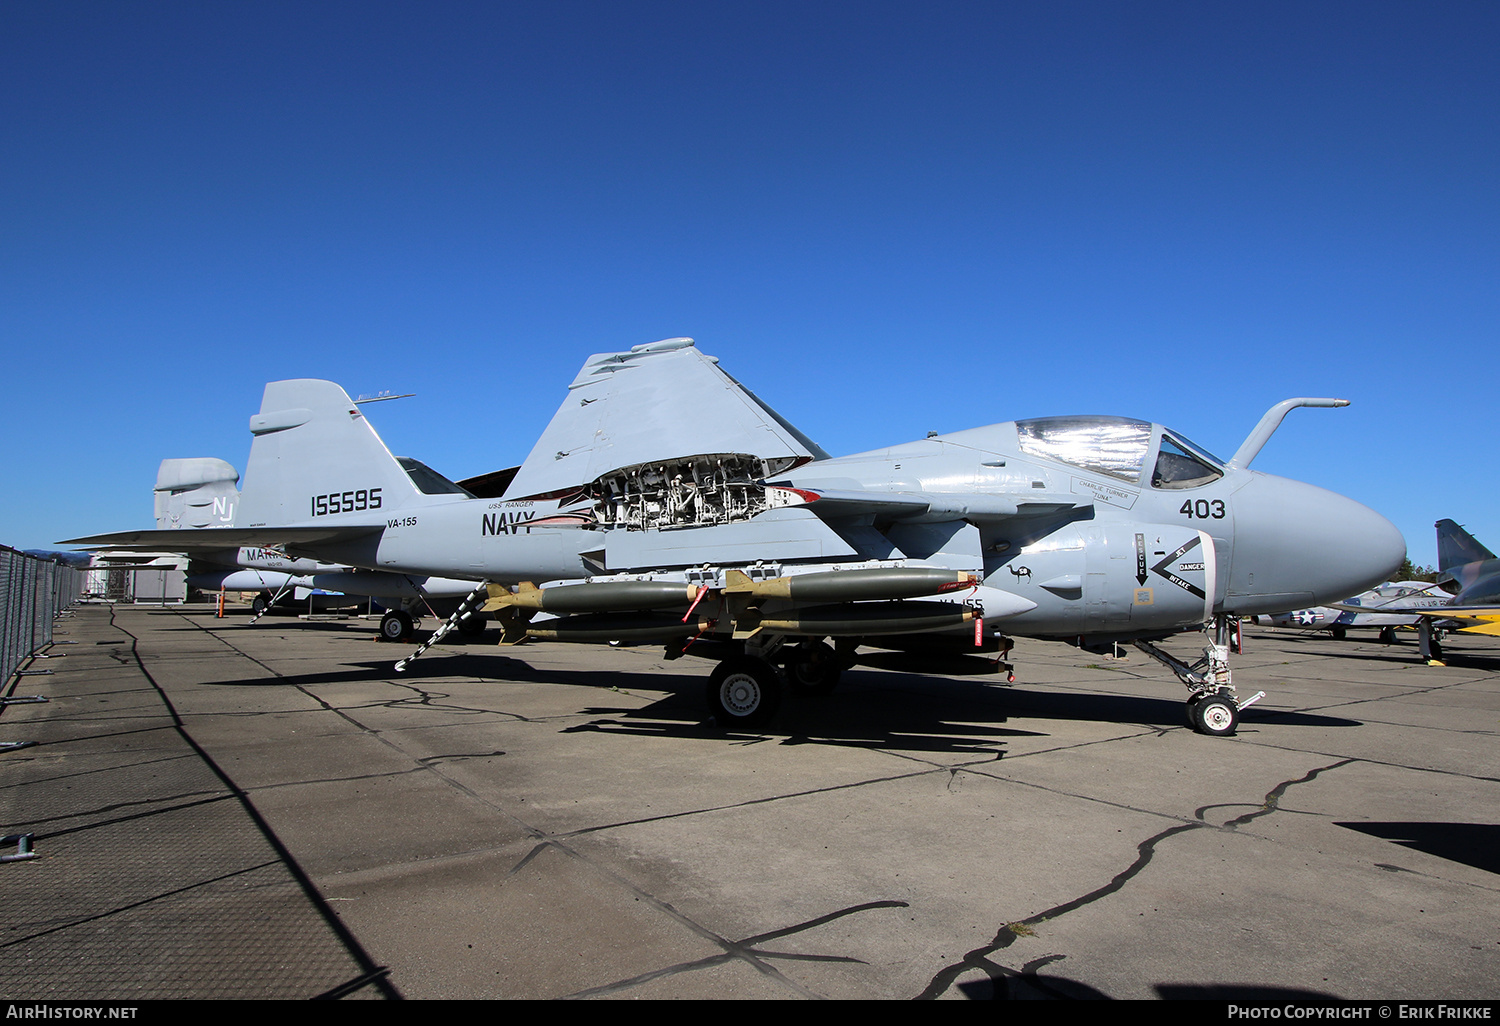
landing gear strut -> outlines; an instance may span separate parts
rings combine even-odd
[[[1212,736],[1229,736],[1235,732],[1241,711],[1266,695],[1262,691],[1242,702],[1237,699],[1229,665],[1230,637],[1230,618],[1225,614],[1217,614],[1203,626],[1206,640],[1203,657],[1189,666],[1149,642],[1141,641],[1133,642],[1137,648],[1169,667],[1192,692],[1187,704],[1188,723],[1197,732]]]
[[[1426,665],[1445,666],[1441,642],[1442,632],[1433,628],[1431,621],[1428,617],[1423,617],[1419,625],[1419,653],[1422,660]]]

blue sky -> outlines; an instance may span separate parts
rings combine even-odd
[[[155,467],[164,456],[219,456],[242,468],[265,380],[328,377],[352,393],[416,392],[368,411],[389,444],[458,479],[521,461],[586,355],[684,334],[836,455],[1018,417],[1099,411],[1162,421],[1227,457],[1271,404],[1293,394],[1348,397],[1350,409],[1295,411],[1254,465],[1351,495],[1393,519],[1418,563],[1435,562],[1432,522],[1450,516],[1500,546],[1493,434],[1500,297],[1500,6],[1486,3],[657,3],[147,3],[0,2],[0,338],[5,366],[0,542],[27,549],[85,533],[149,526]]]

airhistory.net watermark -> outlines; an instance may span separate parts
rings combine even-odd
[[[58,1005],[26,1003],[13,1003],[6,1006],[5,1019],[12,1019],[135,1019],[137,1006]]]

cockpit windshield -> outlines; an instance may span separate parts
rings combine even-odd
[[[1164,430],[1151,480],[1152,487],[1164,489],[1188,489],[1210,484],[1223,476],[1222,464],[1215,457],[1184,439]]]
[[[1067,416],[1016,421],[1020,447],[1024,453],[1053,459],[1084,470],[1109,476],[1138,485],[1151,440],[1152,426],[1149,422],[1110,416]]]

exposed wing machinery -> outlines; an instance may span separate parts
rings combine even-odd
[[[760,476],[818,458],[822,451],[768,414],[767,410],[685,337],[638,346],[628,352],[591,355],[569,387],[569,394],[505,491],[508,499],[558,495],[630,468],[683,460],[683,439],[692,439],[696,453],[750,454],[771,464]]]

